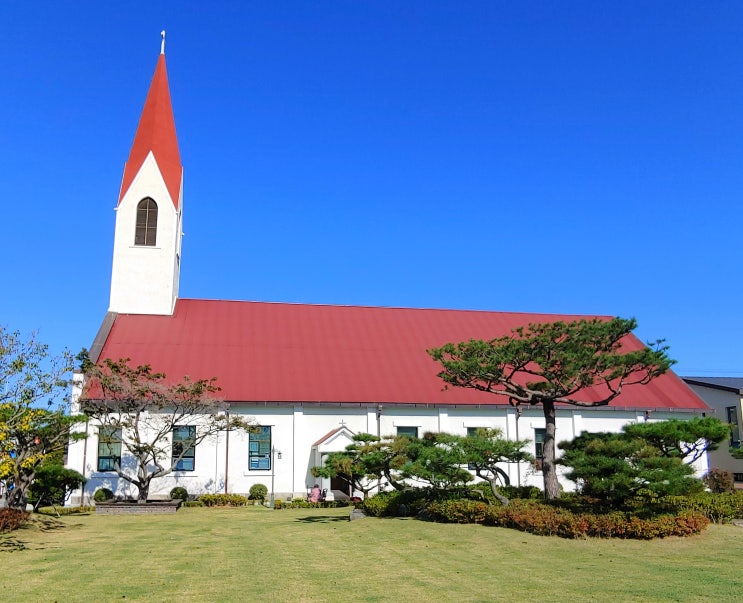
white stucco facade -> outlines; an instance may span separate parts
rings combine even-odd
[[[326,405],[314,404],[231,404],[230,413],[242,415],[271,428],[272,465],[269,469],[251,470],[249,464],[249,435],[237,432],[223,433],[196,446],[194,471],[178,471],[153,481],[150,498],[166,498],[173,486],[183,486],[192,495],[207,493],[231,493],[247,495],[252,485],[259,483],[271,488],[272,480],[276,498],[303,497],[315,482],[330,490],[331,480],[312,477],[311,468],[321,463],[326,453],[344,450],[349,441],[350,432],[393,435],[399,427],[417,427],[419,436],[428,431],[441,431],[465,436],[470,427],[498,427],[508,439],[530,440],[529,451],[535,454],[535,430],[546,427],[540,407],[522,409],[520,415],[515,408],[501,406],[438,406],[384,405],[379,412],[377,405]],[[71,444],[67,464],[89,478],[83,493],[75,491],[68,504],[89,503],[96,488],[107,487],[122,497],[136,497],[136,489],[113,473],[97,471],[98,438],[96,425],[89,425],[89,439]],[[571,439],[585,431],[619,431],[626,423],[646,421],[645,412],[606,408],[557,410],[557,442]],[[530,463],[510,463],[503,466],[512,484],[542,486],[542,473]],[[652,420],[691,417],[690,412],[654,412]],[[574,485],[562,475],[562,469],[558,468],[563,489],[574,490]],[[708,469],[705,457],[694,466],[700,476]],[[127,466],[126,452],[122,450],[122,465]],[[325,435],[339,431],[325,440]]]

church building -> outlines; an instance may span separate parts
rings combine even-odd
[[[183,486],[190,494],[217,493],[247,494],[253,484],[274,485],[276,497],[304,496],[315,482],[339,496],[350,493],[342,480],[315,479],[310,471],[330,452],[343,450],[357,433],[421,435],[432,430],[464,435],[478,427],[498,428],[510,439],[530,440],[536,463],[513,463],[503,467],[514,485],[542,485],[539,459],[546,426],[541,407],[511,407],[506,397],[462,388],[444,389],[439,366],[425,351],[446,343],[508,335],[513,329],[531,323],[592,318],[587,316],[234,301],[179,298],[178,292],[181,263],[183,174],[168,83],[163,45],[124,172],[116,211],[109,309],[91,348],[91,360],[130,358],[132,365],[145,364],[173,379],[215,377],[231,413],[253,419],[262,427],[257,434],[223,433],[198,445],[176,471],[152,482],[151,497],[166,497],[174,486]],[[706,404],[671,371],[645,386],[628,387],[606,407],[559,407],[557,411],[557,441],[570,439],[585,431],[619,431],[627,422],[696,416],[709,410]],[[89,503],[96,489],[106,487],[123,497],[136,497],[134,489],[111,470],[113,461],[126,465],[126,450],[109,438],[104,442],[94,421],[89,422],[87,439],[70,445],[67,464],[88,478],[84,490],[75,492],[69,504]],[[643,345],[634,337],[629,337],[629,346]]]

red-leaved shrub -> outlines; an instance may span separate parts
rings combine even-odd
[[[16,529],[28,520],[29,516],[27,512],[15,509],[9,509],[0,509],[0,533],[8,532]]]
[[[431,502],[426,509],[427,518],[434,521],[453,523],[481,523],[485,525],[512,528],[538,535],[557,536],[568,538],[603,537],[642,539],[660,538],[670,536],[686,536],[700,532],[710,524],[709,519],[699,512],[685,511],[645,518],[619,511],[606,514],[581,513],[531,500],[513,500],[509,506],[492,505],[479,501],[462,499]]]

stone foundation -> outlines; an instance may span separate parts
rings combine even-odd
[[[136,501],[119,501],[96,503],[95,510],[95,514],[154,514],[175,513],[182,504],[182,500],[169,500],[167,501],[149,501],[145,504],[141,504]]]

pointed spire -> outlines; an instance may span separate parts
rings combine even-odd
[[[150,152],[152,152],[170,195],[174,205],[178,208],[181,184],[182,170],[166,70],[164,50],[164,30],[162,36],[161,50],[130,153],[128,160],[125,166],[119,201],[123,198]]]

